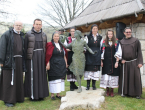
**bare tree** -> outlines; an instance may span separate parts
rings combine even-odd
[[[0,0],[0,18],[2,18],[7,17],[8,13],[5,11],[3,7],[7,1],[8,0]],[[4,25],[4,22],[0,21],[0,25]]]
[[[0,0],[0,19],[1,17],[0,25],[8,27],[11,26],[2,21],[3,20],[5,20],[10,17],[12,18],[12,17],[16,15],[14,14],[13,14],[7,11],[6,8],[10,6],[10,1],[6,0]]]
[[[76,17],[88,4],[91,0],[45,0],[45,2],[43,3],[38,5],[39,9],[38,7],[37,13],[38,15],[38,11],[41,16],[42,16],[42,20],[54,28],[55,28],[54,24],[56,24],[62,27],[62,28],[68,23]]]

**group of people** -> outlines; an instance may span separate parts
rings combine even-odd
[[[105,40],[98,32],[98,25],[93,24],[89,33],[89,34],[82,38],[81,32],[75,29],[74,27],[70,28],[70,35],[65,39],[64,43],[60,42],[60,33],[57,31],[53,33],[51,42],[47,42],[47,38],[46,34],[42,30],[42,21],[39,19],[35,19],[33,25],[32,29],[26,33],[25,38],[23,32],[21,32],[22,26],[22,22],[18,21],[15,22],[13,28],[11,28],[2,35],[0,39],[0,64],[2,71],[0,78],[0,100],[4,101],[6,106],[11,107],[17,102],[23,102],[25,97],[29,97],[31,101],[38,100],[42,100],[49,95],[49,91],[51,94],[51,99],[55,100],[56,98],[61,99],[60,92],[65,90],[65,85],[66,73],[67,75],[67,79],[70,83],[70,91],[75,91],[73,90],[78,89],[78,93],[82,91],[80,86],[81,82],[80,80],[84,74],[84,80],[86,80],[86,90],[90,90],[90,83],[92,80],[92,89],[96,91],[96,81],[98,81],[100,77],[100,67],[102,67],[102,73],[100,83],[100,87],[106,89],[106,96],[110,96],[113,97],[114,95],[113,89],[119,87],[118,92],[122,96],[131,96],[135,97],[139,99],[142,93],[142,88],[140,72],[140,68],[142,67],[143,63],[140,41],[132,36],[132,31],[130,27],[125,28],[124,33],[126,37],[119,41],[115,36],[113,30],[107,30]],[[25,72],[25,78],[23,84],[23,72]],[[75,83],[77,81],[80,87],[77,87]]]
[[[15,22],[13,28],[11,28],[2,35],[0,39],[0,65],[2,69],[2,71],[0,79],[0,100],[4,101],[5,105],[9,107],[13,107],[16,102],[24,102],[24,97],[29,97],[31,101],[32,100],[42,100],[46,97],[49,96],[48,85],[46,70],[45,61],[45,56],[46,48],[47,38],[46,34],[42,31],[42,21],[39,19],[35,19],[33,24],[33,28],[25,34],[25,40],[24,37],[24,33],[20,30],[22,30],[22,22],[18,21]],[[25,72],[25,78],[23,83],[23,81],[23,72]]]

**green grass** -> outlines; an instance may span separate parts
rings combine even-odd
[[[114,89],[115,95],[114,97],[105,97],[105,102],[104,102],[99,110],[144,110],[145,108],[145,87],[143,90],[142,99],[138,99],[130,97],[121,97],[121,96],[117,94],[118,89]],[[16,103],[14,107],[11,107],[9,108],[4,105],[3,101],[0,101],[0,110],[58,110],[61,103],[59,99],[58,99],[54,101],[51,100],[50,96],[46,98],[42,101],[31,101],[27,98],[26,97],[24,103]],[[67,90],[68,92],[69,90],[69,82],[65,81],[65,90],[66,90],[65,92],[61,92],[61,96],[65,96]],[[82,86],[86,86],[86,81],[82,80]],[[97,88],[99,88],[99,81],[97,81],[96,86],[97,84]],[[83,109],[79,109],[77,110],[81,110]]]

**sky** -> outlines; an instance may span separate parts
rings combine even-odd
[[[9,11],[7,12],[17,15],[15,16],[9,16],[9,18],[5,19],[0,18],[0,21],[10,22],[14,22],[16,20],[22,21],[25,24],[33,24],[34,19],[39,18],[41,18],[40,15],[33,14],[38,12],[35,10],[38,10],[38,6],[40,3],[44,3],[45,0],[6,0],[9,2],[4,5],[0,5],[0,10],[1,8],[5,10],[5,11]],[[87,1],[91,1],[93,0],[89,0]],[[3,0],[0,0],[1,1]],[[48,7],[47,8],[48,10]]]
[[[15,20],[19,20],[23,22],[24,23],[28,24],[32,24],[35,18],[37,18],[37,16],[33,14],[35,13],[33,12],[37,12],[36,11],[38,7],[37,7],[40,1],[41,2],[44,0],[8,0],[9,2],[5,5],[3,7],[4,9],[8,11],[8,12],[16,15],[17,16],[12,16],[7,19],[4,19],[4,21],[9,22],[14,22]]]

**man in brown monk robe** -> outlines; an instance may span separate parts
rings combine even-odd
[[[39,19],[35,19],[34,22],[32,30],[27,32],[25,36],[25,44],[26,62],[26,66],[27,72],[25,74],[24,90],[24,94],[26,98],[27,97],[31,98],[31,100],[41,100],[49,95],[48,89],[48,85],[46,72],[45,59],[45,47],[47,42],[47,38],[46,34],[42,31],[42,21]]]
[[[20,21],[16,21],[14,24],[13,28],[11,28],[2,35],[0,41],[0,65],[2,69],[2,71],[0,83],[0,100],[4,101],[5,105],[9,107],[13,107],[16,102],[22,102],[24,101],[24,97],[23,80],[23,70],[25,70],[24,53],[24,48],[23,44],[24,44],[23,38],[24,34],[21,31],[22,27],[22,23]]]
[[[143,61],[141,47],[140,41],[136,38],[132,37],[132,32],[131,28],[127,27],[126,29],[125,27],[124,33],[126,37],[124,38],[120,41],[122,49],[122,71],[120,75],[119,82],[119,91],[118,91],[121,95],[122,96],[132,96],[137,98],[139,100],[142,93],[142,85],[141,81],[140,68],[142,67],[143,63]]]

